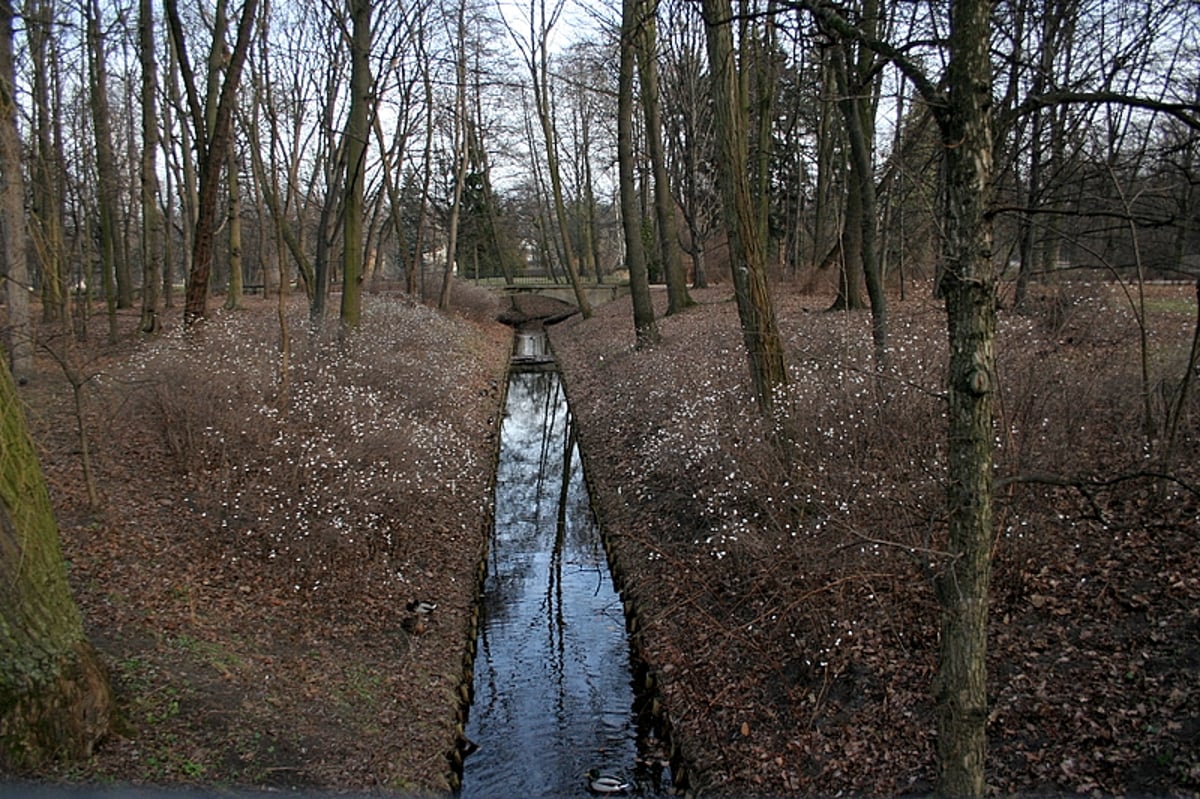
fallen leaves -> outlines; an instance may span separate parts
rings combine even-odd
[[[869,316],[804,313],[786,289],[776,296],[793,379],[797,461],[791,473],[757,446],[733,309],[717,288],[695,310],[662,319],[663,345],[642,352],[631,348],[625,307],[600,307],[593,318],[553,328],[602,517],[646,619],[643,650],[663,679],[665,703],[707,789],[723,795],[928,793],[933,787],[932,684],[937,658],[937,610],[928,577],[937,571],[944,425],[936,396],[944,363],[941,309],[924,301],[893,305],[896,383],[917,388],[890,392],[882,413],[869,379]],[[1000,794],[1057,791],[1194,795],[1200,783],[1200,567],[1194,499],[1148,484],[1129,484],[1085,497],[1064,487],[1023,486],[1009,490],[1000,506],[989,650],[991,790]],[[1001,350],[1006,380],[998,469],[1038,463],[1064,474],[1118,469],[1139,453],[1136,394],[1121,387],[1136,379],[1136,360],[1118,331],[1132,321],[1116,307],[1093,301],[1072,322],[1107,335],[1077,335],[1073,347],[1045,344],[1043,331],[1023,317],[1005,316]],[[1054,370],[1045,368],[1047,352],[1057,352]]]

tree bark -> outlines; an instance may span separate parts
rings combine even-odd
[[[101,31],[100,7],[98,0],[87,0],[86,17],[90,79],[91,109],[95,142],[97,189],[99,254],[108,311],[108,342],[115,343],[118,336],[116,310],[131,305],[131,291],[121,292],[117,277],[117,210],[118,178],[113,142],[108,86],[105,44]],[[123,295],[129,293],[129,302]]]
[[[371,44],[371,0],[348,0],[352,24],[351,45],[350,107],[347,120],[345,144],[347,159],[346,190],[344,204],[343,255],[343,283],[340,319],[343,329],[356,329],[360,324],[364,249],[364,195],[367,142],[369,134],[369,110],[371,102],[371,78],[369,60]]]
[[[642,348],[658,343],[660,337],[649,290],[648,271],[641,229],[641,215],[636,190],[633,145],[633,88],[635,65],[635,48],[639,47],[637,27],[641,4],[640,0],[623,0],[618,93],[617,143],[622,227],[624,235],[627,266],[629,270],[636,346]]]
[[[52,84],[56,84],[60,65],[50,51],[54,43],[51,31],[55,14],[51,0],[37,0],[31,4],[32,14],[26,14],[27,34],[33,74],[32,89],[33,108],[34,179],[31,187],[32,215],[36,220],[32,239],[41,265],[43,316],[44,321],[60,321],[65,329],[70,329],[70,312],[66,290],[66,252],[63,213],[64,200],[63,171],[65,160],[62,152],[58,106],[52,99]]]
[[[243,308],[244,292],[244,272],[241,188],[238,159],[231,146],[228,158],[227,168],[228,234],[229,277],[224,308],[229,311]]]
[[[657,226],[659,251],[666,283],[668,296],[667,315],[678,313],[693,304],[688,292],[679,244],[673,197],[669,186],[663,141],[657,56],[657,40],[655,19],[657,0],[641,0],[636,11],[635,27],[631,33],[635,36],[638,71],[640,79],[642,104],[645,120],[645,142],[654,178],[654,210]]]
[[[151,336],[161,330],[161,299],[160,292],[163,279],[163,252],[164,228],[163,217],[158,206],[157,150],[159,145],[157,105],[158,78],[155,50],[153,0],[139,0],[138,36],[141,73],[142,130],[141,179],[141,211],[143,227],[142,244],[143,274],[141,331]]]
[[[938,733],[938,794],[945,796],[983,796],[985,782],[987,702],[986,683],[987,618],[992,536],[993,403],[996,384],[994,341],[996,320],[996,281],[992,261],[992,229],[988,210],[991,202],[993,165],[989,0],[954,0],[951,7],[950,56],[947,76],[948,100],[939,113],[946,165],[946,242],[939,288],[945,298],[950,352],[948,469],[949,563],[937,586],[942,612],[939,669],[936,685]]]
[[[787,385],[782,345],[767,282],[766,261],[756,204],[751,194],[748,166],[748,125],[734,53],[731,26],[732,15],[729,0],[703,0],[718,148],[718,169],[731,254],[731,268],[740,321],[757,403],[763,414],[771,415],[775,412],[777,394]]]
[[[56,523],[38,458],[29,434],[10,374],[0,369],[0,614],[0,773],[36,767],[56,757],[86,757],[111,728],[114,709],[107,676],[97,656],[84,637],[80,615],[69,591]]]
[[[821,83],[819,93],[821,100],[818,113],[816,143],[816,163],[817,173],[814,202],[812,265],[819,269],[824,267],[827,253],[833,248],[838,226],[837,214],[834,208],[833,189],[839,165],[835,155],[836,134],[834,120],[837,111],[836,104],[832,99],[836,94],[832,63],[831,48],[824,48],[821,53],[820,70]]]
[[[184,323],[189,325],[206,318],[209,280],[212,266],[214,238],[217,225],[217,202],[220,177],[231,146],[232,130],[232,117],[242,70],[248,53],[257,9],[257,0],[247,0],[238,26],[237,38],[226,68],[215,109],[201,109],[194,78],[186,57],[185,40],[176,0],[163,0],[183,76],[201,153],[197,211],[192,249],[192,260],[184,311]],[[211,128],[211,137],[205,142],[204,130]],[[215,40],[214,50],[220,45]]]
[[[873,165],[874,143],[870,140],[875,126],[864,123],[864,117],[869,111],[870,104],[859,98],[864,87],[851,86],[843,48],[834,46],[831,54],[839,91],[840,103],[846,124],[846,132],[850,147],[850,167],[849,176],[853,195],[857,194],[858,202],[857,212],[859,231],[858,240],[862,274],[865,280],[872,313],[872,333],[876,366],[883,369],[888,363],[887,327],[887,301],[882,278],[877,237],[878,207]],[[844,266],[848,289],[851,271],[848,257]],[[847,214],[847,228],[855,221]]]
[[[33,353],[32,322],[30,316],[30,284],[26,251],[26,236],[24,202],[24,179],[21,168],[21,147],[17,122],[18,113],[15,90],[15,65],[13,57],[13,42],[15,10],[11,0],[0,0],[0,246],[3,259],[4,297],[8,312],[5,340],[13,376],[22,383],[31,378],[33,370]]]

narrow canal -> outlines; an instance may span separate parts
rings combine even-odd
[[[567,402],[557,371],[546,361],[544,339],[518,337],[502,426],[495,499],[495,516],[474,672],[474,700],[468,718],[467,737],[480,748],[464,761],[461,797],[560,797],[588,795],[588,770],[597,769],[630,781],[629,794],[654,795],[658,792],[640,758],[629,645],[621,602],[614,589],[586,486]]]

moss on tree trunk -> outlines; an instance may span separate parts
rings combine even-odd
[[[80,614],[70,594],[56,524],[41,468],[26,427],[23,413],[8,369],[0,369],[0,771],[11,772],[33,767],[55,757],[85,757],[112,726],[112,701],[107,678],[97,655],[84,638]]]

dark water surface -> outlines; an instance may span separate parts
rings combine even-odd
[[[481,748],[465,760],[461,793],[463,797],[559,797],[588,795],[585,772],[594,767],[633,778],[638,751],[629,647],[620,600],[614,590],[583,477],[569,412],[558,374],[553,371],[514,371],[510,377],[497,472],[494,537],[491,545],[474,681],[475,694],[466,735]],[[645,795],[654,791],[639,787],[636,792]]]

